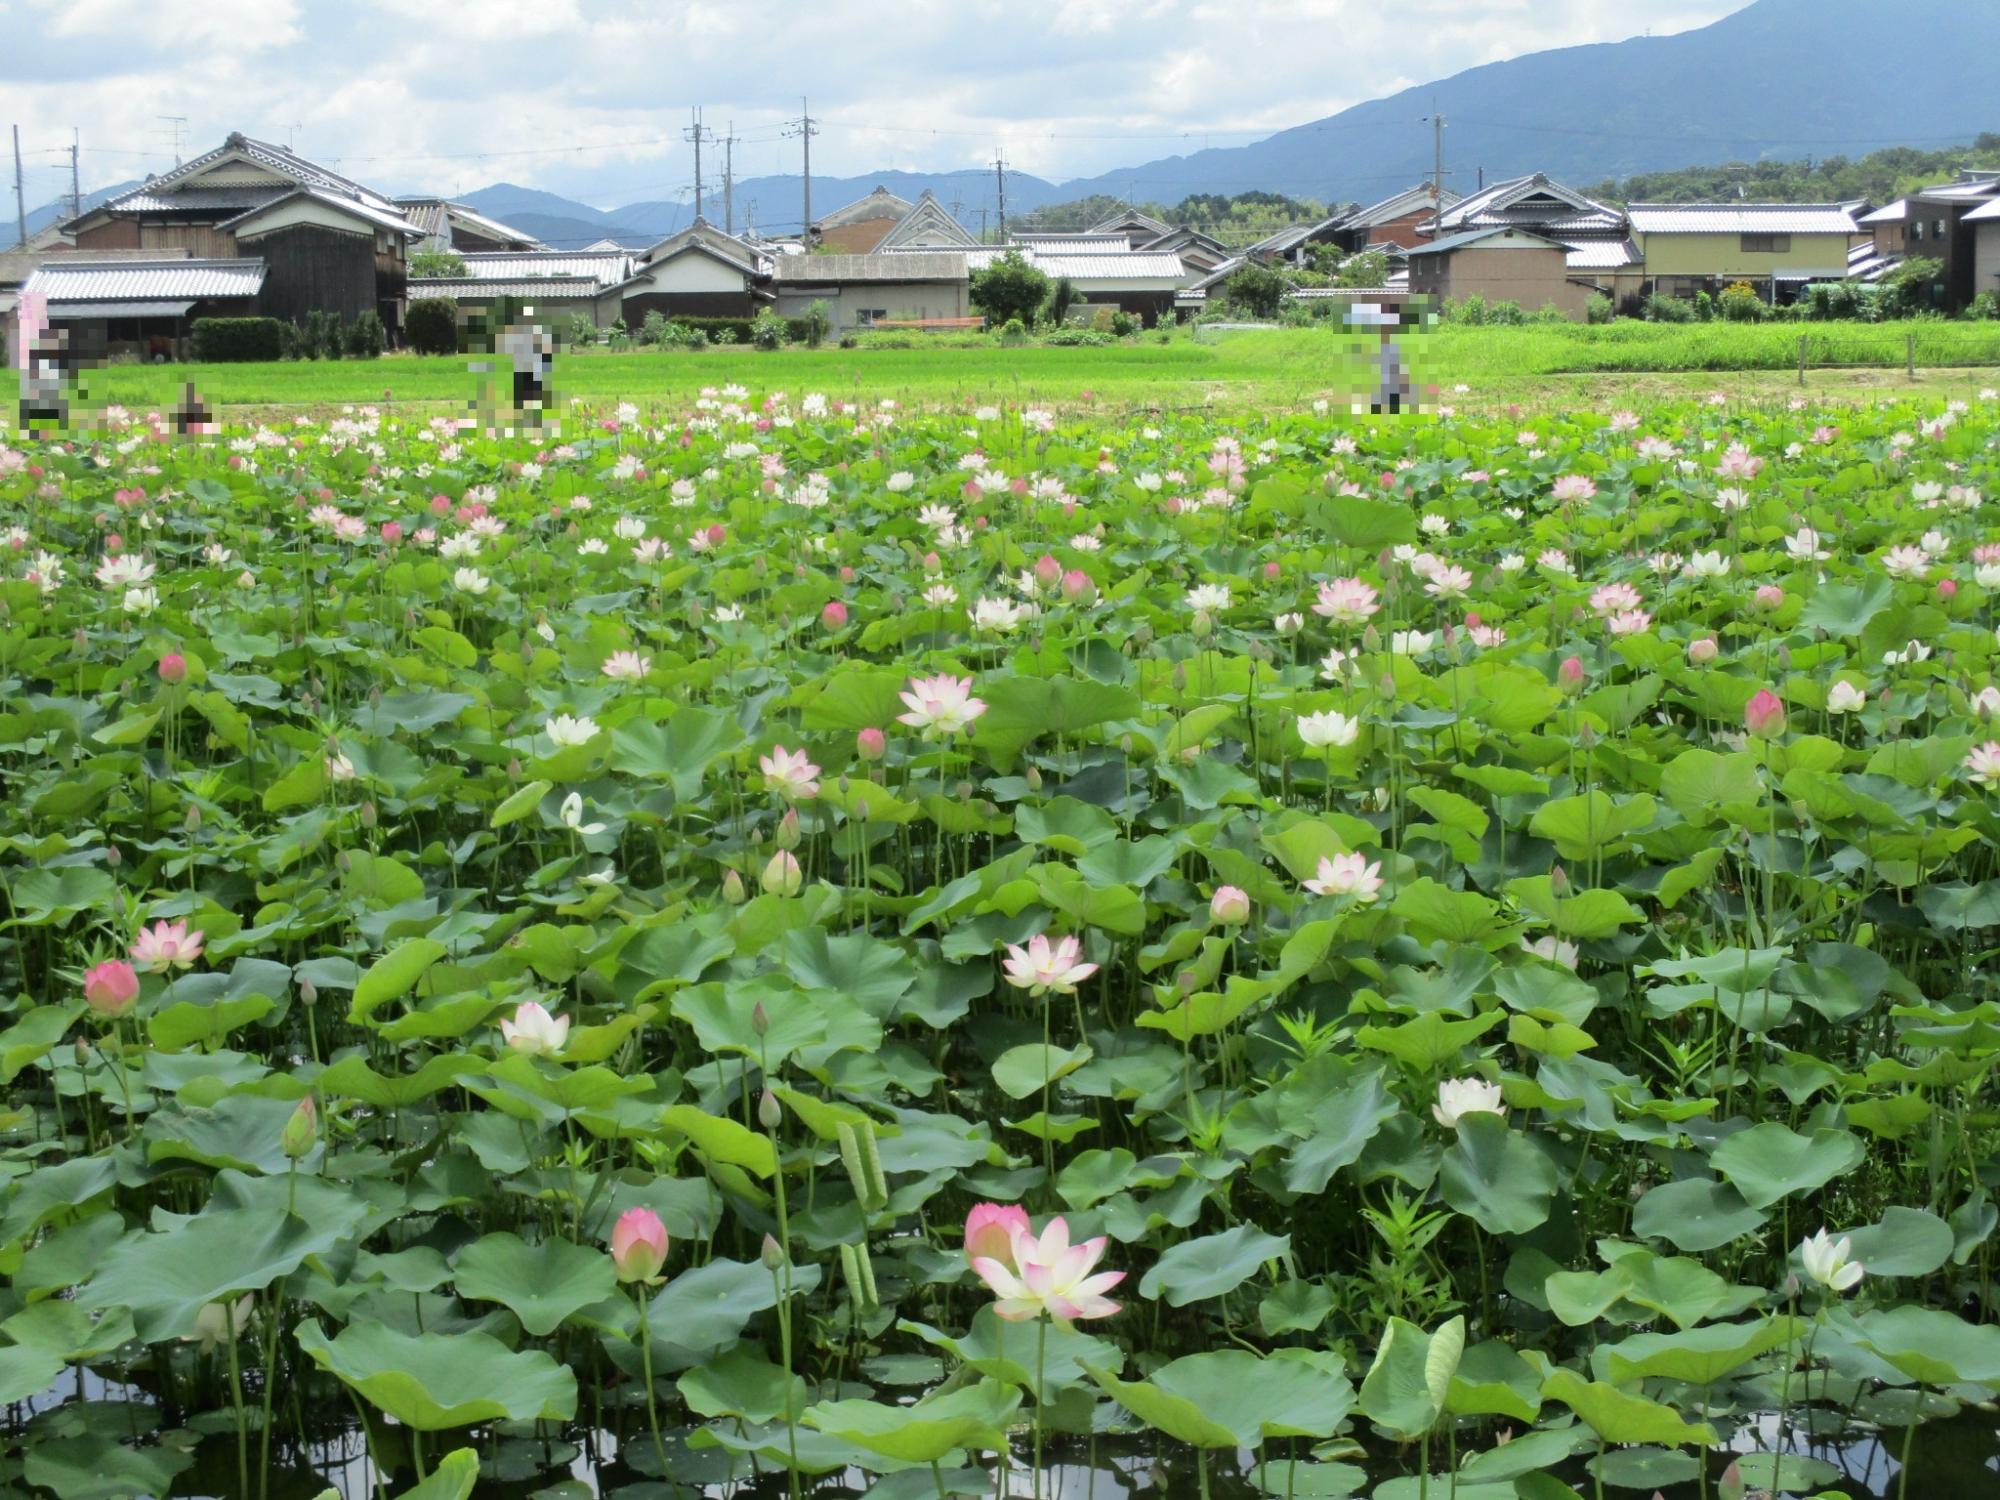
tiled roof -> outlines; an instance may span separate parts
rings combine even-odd
[[[299,187],[278,194],[261,204],[218,224],[217,228],[240,232],[266,214],[295,199],[308,199],[326,206],[339,213],[363,220],[380,228],[415,237],[420,232],[400,210],[379,208],[367,201],[330,192],[314,187]]]
[[[1171,253],[1126,252],[1122,253],[1038,253],[1033,256],[1033,263],[1049,277],[1066,277],[1074,281],[1153,280],[1180,280],[1187,274],[1179,257]]]
[[[63,256],[36,269],[23,289],[44,294],[50,302],[101,302],[250,297],[260,292],[266,273],[265,262],[256,258],[94,262],[80,254]]]
[[[455,300],[487,299],[505,296],[528,300],[569,301],[592,300],[606,289],[594,278],[533,278],[467,277],[463,278],[412,278],[407,283],[407,296],[412,299],[440,297]]]
[[[1041,250],[1058,251],[1123,253],[1131,248],[1131,236],[1121,233],[1070,233],[1025,231],[1011,236],[1012,243]]]
[[[890,217],[900,219],[915,206],[879,185],[869,194],[815,220],[816,227],[826,228]]]
[[[272,185],[250,186],[195,187],[179,192],[164,193],[156,190],[152,184],[146,184],[101,206],[121,213],[140,212],[233,210],[240,212],[261,205],[288,190]]]
[[[2000,222],[2000,197],[1964,215],[1963,222]]]
[[[384,212],[397,212],[392,200],[323,166],[279,146],[231,132],[222,145],[148,181],[124,195],[99,206],[112,212],[157,211],[164,207],[249,207],[285,191],[266,186],[191,188],[184,194],[171,191],[175,184],[190,181],[234,153],[301,186],[316,188],[341,198],[363,201]],[[199,205],[193,197],[236,192],[261,196]]]
[[[517,241],[527,245],[539,244],[535,237],[482,214],[466,205],[435,197],[400,197],[393,201],[425,238],[427,248],[449,249],[453,248],[453,224],[461,224],[483,237],[505,241]]]
[[[1497,183],[1444,209],[1439,217],[1442,228],[1451,231],[1494,225],[1529,224],[1552,231],[1622,230],[1625,221],[1618,212],[1538,173]]]
[[[882,283],[960,281],[967,278],[968,253],[943,251],[904,251],[884,255],[840,254],[777,257],[773,262],[772,279],[779,284],[807,285],[878,282]]]
[[[637,258],[635,251],[620,250],[611,252],[523,251],[467,252],[459,255],[466,268],[466,279],[528,280],[551,277],[588,278],[603,286],[613,285],[627,278]]]
[[[1715,233],[1854,234],[1858,231],[1846,207],[1838,204],[1664,204],[1632,203],[1626,208],[1632,229],[1640,234]]]

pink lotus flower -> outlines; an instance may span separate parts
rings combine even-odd
[[[974,1259],[971,1266],[996,1297],[995,1314],[1008,1321],[1028,1321],[1045,1315],[1066,1321],[1105,1317],[1118,1312],[1119,1304],[1102,1295],[1124,1279],[1124,1271],[1091,1273],[1109,1243],[1103,1235],[1072,1247],[1065,1218],[1052,1217],[1039,1238],[1021,1228],[1012,1235],[1013,1268],[987,1255]]]
[[[1775,738],[1785,732],[1786,716],[1783,702],[1769,689],[1761,689],[1746,704],[1744,717],[1746,729],[1754,737],[1767,740]]]
[[[668,1253],[669,1236],[659,1215],[649,1208],[635,1207],[625,1211],[615,1223],[610,1239],[610,1251],[618,1279],[624,1283],[657,1284]]]
[[[1008,983],[1038,996],[1051,992],[1073,994],[1079,983],[1097,971],[1098,964],[1081,962],[1082,947],[1076,936],[1066,936],[1052,946],[1045,934],[1036,934],[1024,948],[1009,944],[1003,966]]]
[[[1698,665],[1704,665],[1715,660],[1719,650],[1717,642],[1711,637],[1701,637],[1690,642],[1687,649],[1689,660]]]
[[[1557,502],[1566,503],[1589,500],[1597,494],[1597,488],[1593,481],[1586,476],[1571,474],[1557,478],[1552,487],[1552,496]]]
[[[856,738],[856,752],[863,760],[870,761],[880,760],[886,752],[886,737],[880,728],[869,726],[858,731]]]
[[[1728,477],[1754,478],[1760,473],[1764,465],[1764,459],[1751,455],[1741,443],[1731,445],[1725,452],[1717,466],[1717,474]]]
[[[1975,784],[1990,788],[2000,785],[2000,741],[1989,741],[1973,748],[1966,757],[1963,764],[1967,779]]]
[[[759,758],[759,767],[771,788],[790,799],[804,800],[816,797],[819,790],[818,775],[822,768],[810,761],[803,750],[791,751],[779,745],[773,747],[772,753]]]
[[[560,1051],[566,1040],[571,1024],[570,1017],[554,1016],[540,1003],[529,1001],[518,1006],[512,1017],[499,1023],[503,1040],[515,1052],[532,1057],[551,1057]]]
[[[846,605],[837,599],[826,603],[821,613],[822,628],[834,632],[848,624],[849,612]]]
[[[1248,920],[1251,912],[1251,903],[1248,894],[1240,888],[1225,885],[1217,888],[1211,898],[1211,918],[1221,924],[1231,926],[1241,925]]]
[[[84,998],[93,1012],[108,1019],[114,1019],[128,1013],[139,995],[139,978],[131,964],[121,960],[109,960],[95,965],[83,975]]]
[[[1017,1270],[1013,1249],[1015,1236],[1032,1234],[1028,1214],[1020,1206],[979,1203],[971,1209],[966,1220],[964,1232],[964,1249],[968,1266],[982,1258],[997,1262],[1011,1271]]]
[[[645,677],[651,670],[651,659],[634,651],[617,651],[607,658],[602,667],[603,675],[614,680],[635,680]]]
[[[1352,895],[1358,904],[1369,904],[1377,899],[1383,883],[1380,873],[1380,861],[1368,862],[1362,854],[1355,852],[1320,858],[1315,878],[1304,882],[1305,889],[1315,894],[1325,896]]]
[[[171,652],[162,656],[158,663],[158,674],[161,680],[170,685],[178,684],[184,681],[187,675],[187,664],[184,656],[178,652]]]
[[[1639,608],[1642,604],[1642,597],[1636,588],[1626,582],[1616,582],[1600,586],[1590,594],[1589,604],[1592,610],[1602,617],[1607,617],[1617,612]]]
[[[926,739],[955,734],[968,729],[988,707],[983,701],[971,696],[973,681],[970,677],[959,678],[946,673],[929,678],[913,678],[899,696],[910,711],[898,716],[898,722],[918,729]]]
[[[1340,624],[1361,624],[1379,610],[1379,597],[1374,587],[1357,578],[1339,578],[1319,586],[1317,600],[1313,607],[1316,614]]]
[[[130,957],[137,964],[154,973],[191,968],[201,956],[203,944],[202,931],[189,928],[185,920],[171,922],[161,921],[148,928],[142,928],[131,946]]]

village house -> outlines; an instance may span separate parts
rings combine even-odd
[[[814,221],[808,238],[826,253],[863,254],[874,251],[891,230],[909,214],[915,205],[878,185],[871,193]]]
[[[1842,279],[1847,274],[1849,250],[1859,230],[1846,206],[1838,204],[1632,204],[1627,207],[1632,243],[1637,249],[1643,280],[1649,292],[1685,298],[1704,292],[1713,294],[1734,283],[1748,284],[1773,305],[1789,304],[1807,283]]]
[[[1552,306],[1574,321],[1584,321],[1591,290],[1570,276],[1571,244],[1523,227],[1492,225],[1466,230],[1416,246],[1408,251],[1408,293],[1438,302],[1478,296],[1489,301],[1511,301],[1530,311]]]
[[[462,254],[485,252],[536,252],[549,248],[537,239],[464,205],[436,197],[404,197],[393,200],[422,237],[412,251],[444,251]]]
[[[2000,170],[1965,170],[1952,182],[1927,186],[1862,217],[1861,227],[1872,235],[1872,255],[1857,257],[1850,268],[1865,279],[1878,280],[1904,259],[1919,258],[1940,261],[1940,272],[1930,287],[1930,302],[1941,311],[1959,311],[1981,291],[1996,289],[1993,281],[1980,275],[1979,245],[1982,225],[1992,220],[1972,217],[2000,201]]]
[[[392,340],[399,332],[405,299],[409,245],[421,235],[395,201],[279,146],[232,133],[223,144],[70,220],[63,227],[80,260],[102,250],[150,250],[203,261],[257,261],[260,271],[243,270],[190,295],[160,289],[198,284],[170,265],[149,279],[130,266],[119,286],[151,288],[126,304],[148,307],[153,327],[144,337],[182,339],[192,318],[225,299],[233,311],[299,322],[314,310],[337,315],[348,324],[368,311],[378,315]],[[50,296],[49,317],[87,345],[130,343],[113,337],[105,316],[79,311],[119,299],[100,297],[102,274],[63,279],[63,296]],[[258,288],[244,301],[241,288],[254,278]]]
[[[1282,230],[1245,248],[1244,256],[1262,263],[1281,261],[1300,267],[1309,266],[1315,246],[1327,246],[1349,255],[1373,248],[1404,250],[1421,243],[1427,226],[1436,216],[1440,203],[1448,210],[1462,201],[1461,196],[1448,188],[1437,194],[1432,183],[1424,182],[1368,206],[1348,204],[1319,221]]]

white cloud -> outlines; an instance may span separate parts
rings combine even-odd
[[[739,176],[797,171],[799,146],[782,133],[806,93],[823,128],[813,145],[816,173],[852,176],[883,168],[982,170],[1000,149],[1015,170],[1059,179],[1257,138],[1420,81],[1545,47],[1618,39],[1637,29],[1628,0],[1144,0],[818,0],[809,6],[692,0],[655,8],[598,0],[368,0],[0,0],[0,77],[42,182],[80,124],[89,182],[106,183],[172,165],[158,115],[187,115],[187,150],[204,150],[232,128],[284,141],[384,188],[464,191],[503,179],[606,205],[679,195],[692,178],[691,150],[680,138],[692,103],[718,133],[735,120]],[[1640,20],[1662,33],[1712,21],[1744,0],[1657,0]]]

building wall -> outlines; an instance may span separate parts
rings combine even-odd
[[[1845,234],[1792,234],[1789,249],[1782,252],[1746,252],[1741,249],[1741,236],[1735,233],[1656,233],[1633,237],[1641,249],[1648,276],[1687,276],[1762,281],[1776,274],[1796,275],[1815,272],[1835,278],[1844,277],[1849,240]]]
[[[1403,248],[1412,248],[1424,242],[1424,237],[1417,232],[1417,226],[1432,218],[1433,209],[1428,205],[1419,209],[1369,228],[1362,246],[1394,244]]]
[[[1973,295],[1989,291],[2000,292],[2000,221],[1986,221],[1964,227],[1974,233]]]
[[[261,301],[266,315],[301,323],[315,308],[329,314],[337,313],[350,324],[364,311],[382,312],[373,235],[349,234],[313,225],[298,225],[259,237],[252,248],[265,259],[268,268]]]
[[[77,231],[75,248],[79,250],[126,249],[142,249],[140,226],[136,220],[114,219]]]
[[[861,283],[829,288],[800,286],[779,289],[778,312],[788,317],[800,317],[814,300],[826,300],[831,310],[832,328],[837,333],[863,327],[862,314],[871,311],[881,319],[893,320],[966,317],[976,315],[968,302],[966,281],[904,283]]]
[[[1906,242],[1906,229],[1901,221],[1877,223],[1871,226],[1873,247],[1876,254],[1899,254],[1904,251]]]
[[[1462,300],[1475,294],[1491,301],[1515,301],[1529,313],[1551,304],[1575,321],[1585,320],[1590,289],[1568,279],[1565,250],[1555,247],[1493,247],[1477,244],[1436,256],[1420,256],[1411,261],[1410,286],[1411,293]]]
[[[659,264],[641,269],[635,274],[644,281],[632,290],[658,294],[742,294],[745,290],[745,279],[742,273],[702,253],[686,252]]]

